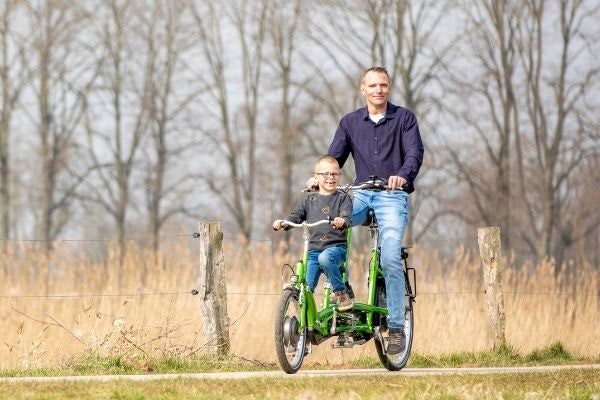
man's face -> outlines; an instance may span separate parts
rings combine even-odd
[[[383,72],[368,71],[364,78],[361,87],[361,92],[365,98],[368,105],[378,108],[380,108],[388,103],[387,102],[390,90],[390,86],[388,76]]]

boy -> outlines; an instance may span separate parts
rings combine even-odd
[[[330,156],[322,156],[316,161],[314,177],[318,180],[319,191],[315,193],[309,193],[294,209],[286,219],[295,223],[306,221],[310,223],[325,219],[332,220],[332,225],[322,225],[312,228],[310,234],[307,269],[307,283],[310,291],[314,292],[321,273],[324,272],[332,286],[339,311],[346,311],[352,309],[353,305],[346,291],[346,287],[341,276],[340,268],[346,256],[346,228],[350,226],[352,211],[352,202],[349,195],[336,189],[341,175],[339,165],[336,159]],[[273,230],[285,229],[280,219],[273,222]]]

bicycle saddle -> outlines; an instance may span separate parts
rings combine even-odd
[[[365,226],[369,226],[372,224],[376,225],[377,223],[377,222],[374,211],[375,210],[369,209],[365,222],[360,225]]]

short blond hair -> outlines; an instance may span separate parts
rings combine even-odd
[[[334,165],[339,169],[339,164],[336,158],[333,157],[328,155],[324,155],[320,157],[319,157],[316,162],[315,165],[315,170],[317,166],[322,163],[328,163]]]

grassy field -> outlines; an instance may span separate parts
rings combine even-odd
[[[193,242],[182,241],[168,245],[155,263],[152,253],[132,246],[121,269],[116,268],[114,251],[104,262],[92,262],[87,255],[72,253],[67,245],[59,246],[50,258],[45,258],[33,249],[23,246],[10,248],[1,258],[0,272],[1,370],[52,368],[66,367],[87,353],[116,358],[138,366],[143,372],[145,360],[159,358],[182,360],[203,354],[207,346],[202,337],[202,322],[199,299],[189,293],[196,287],[197,257]],[[535,265],[513,265],[508,259],[504,279],[507,341],[516,353],[525,354],[559,343],[571,354],[593,360],[600,358],[600,272],[588,264],[568,265],[556,276],[551,261]],[[419,293],[415,307],[415,330],[414,353],[425,360],[464,353],[474,354],[486,350],[486,325],[482,276],[479,260],[473,250],[458,247],[451,258],[443,258],[417,247],[412,250],[411,261],[416,267]],[[228,268],[228,308],[232,354],[259,366],[274,366],[275,358],[272,335],[274,309],[282,285],[281,264],[295,261],[297,255],[287,255],[285,249],[273,249],[270,242],[254,242],[246,258],[240,251],[239,243],[225,240],[225,258]],[[328,342],[314,348],[305,365],[332,367],[347,365],[376,357],[372,341],[352,349],[332,349]],[[366,261],[360,257],[361,249],[354,249],[350,276],[358,298],[365,297]]]

